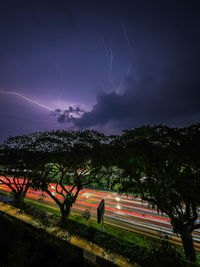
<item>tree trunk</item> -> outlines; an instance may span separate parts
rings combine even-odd
[[[14,206],[21,208],[23,206],[24,202],[24,197],[23,192],[19,191],[20,192],[16,192],[12,191],[12,199]]]
[[[65,213],[67,218],[68,218],[71,210],[71,205],[72,207],[71,203],[67,203],[65,206]]]
[[[63,223],[66,222],[66,221],[69,216],[71,209],[71,203],[67,203],[67,204],[61,206],[60,208],[62,217],[62,221]]]
[[[194,245],[192,237],[192,233],[187,231],[185,231],[181,233],[181,237],[184,248],[185,255],[187,259],[193,262],[197,261],[196,260],[196,253],[194,247]]]

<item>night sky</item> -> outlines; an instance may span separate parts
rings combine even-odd
[[[190,125],[200,121],[200,5],[199,0],[171,0],[166,1],[140,0],[90,0],[73,1],[61,0],[6,0],[0,2],[0,139],[1,143],[6,137],[37,131],[64,129],[95,129],[106,134],[120,134],[123,129],[132,129],[139,126],[161,124],[180,127]]]

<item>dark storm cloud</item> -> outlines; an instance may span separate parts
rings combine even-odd
[[[96,104],[90,112],[84,113],[82,117],[74,121],[76,126],[82,128],[88,128],[96,126],[113,125],[121,130],[125,128],[132,128],[146,124],[164,124],[173,125],[188,124],[200,121],[200,106],[199,102],[200,96],[200,81],[199,76],[196,70],[198,66],[191,62],[188,61],[188,67],[177,65],[164,73],[162,80],[158,83],[153,76],[144,77],[139,81],[136,82],[133,78],[129,77],[127,83],[128,89],[122,94],[117,94],[116,92],[108,93],[103,93],[98,96]]]
[[[28,26],[31,26],[31,21],[40,27],[46,25],[50,22],[56,23],[61,20],[66,22],[65,26],[69,27],[69,26],[73,27],[74,23],[74,19],[69,1],[59,0],[37,0],[31,1],[21,0],[15,1],[12,0],[8,1],[1,1],[1,7],[0,11],[2,20],[7,16],[14,21],[15,21],[15,25],[11,25],[12,21],[9,21],[10,25],[16,29],[22,21],[26,20],[29,24]],[[25,29],[27,26],[28,25],[23,25]],[[18,18],[18,20],[15,19]]]
[[[76,118],[81,116],[84,112],[84,110],[79,107],[75,107],[75,108],[70,106],[67,110],[65,110],[57,109],[51,113],[52,116],[56,116],[57,117],[57,121],[60,123],[69,122],[74,122]]]
[[[1,94],[0,99],[0,141],[10,135],[22,134],[29,131],[51,129],[92,128],[109,133],[116,133],[126,128],[132,128],[139,125],[160,123],[178,126],[189,124],[199,121],[199,103],[200,21],[200,9],[199,0],[170,0],[166,1],[154,0],[108,0],[17,0],[9,0],[0,2],[0,90],[13,92],[17,92],[55,110],[53,117],[47,110],[16,96]],[[81,108],[77,110],[76,106],[85,107],[85,113]],[[115,89],[119,84],[121,84],[120,90]]]
[[[140,47],[138,47],[137,39],[135,43],[135,51],[139,51],[139,55],[137,55],[134,67],[137,71],[136,75],[126,77],[125,91],[119,95],[115,92],[98,94],[97,101],[93,108],[90,112],[85,112],[82,117],[78,119],[74,122],[77,127],[83,128],[111,126],[119,129],[132,128],[146,124],[164,124],[180,126],[186,125],[200,121],[200,106],[199,102],[200,94],[200,54],[199,50],[200,44],[200,18],[198,14],[199,7],[196,1],[192,4],[185,1],[174,6],[171,1],[156,7],[154,14],[150,15],[144,7],[142,15],[148,14],[142,26],[151,31],[145,31],[145,41],[140,43]],[[143,31],[141,31],[139,37],[143,39]]]

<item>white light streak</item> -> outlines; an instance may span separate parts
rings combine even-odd
[[[40,107],[44,108],[50,111],[54,111],[54,109],[46,105],[42,104],[37,101],[31,99],[17,92],[8,91],[0,90],[0,93],[7,94],[16,95],[20,97],[33,104],[35,104]]]
[[[118,197],[114,198],[118,201],[120,201],[120,197]]]
[[[83,193],[82,196],[85,196],[87,199],[89,196],[89,194],[87,193]]]

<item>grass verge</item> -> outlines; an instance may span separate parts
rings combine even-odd
[[[64,228],[70,233],[82,237],[99,245],[111,251],[115,252],[124,256],[128,258],[134,262],[138,263],[142,266],[154,267],[159,266],[168,266],[170,265],[178,267],[193,266],[200,266],[197,264],[192,264],[188,262],[184,259],[183,249],[176,246],[170,244],[164,240],[159,241],[155,241],[147,237],[115,227],[109,225],[105,225],[105,231],[101,231],[101,225],[97,224],[96,220],[90,220],[88,223],[81,215],[71,214]],[[49,207],[29,200],[25,200],[25,202],[33,207],[37,211],[29,215],[31,215],[39,220],[48,217],[44,214],[47,212],[53,214],[57,217],[61,215],[58,209]],[[30,212],[29,208],[26,212]]]

